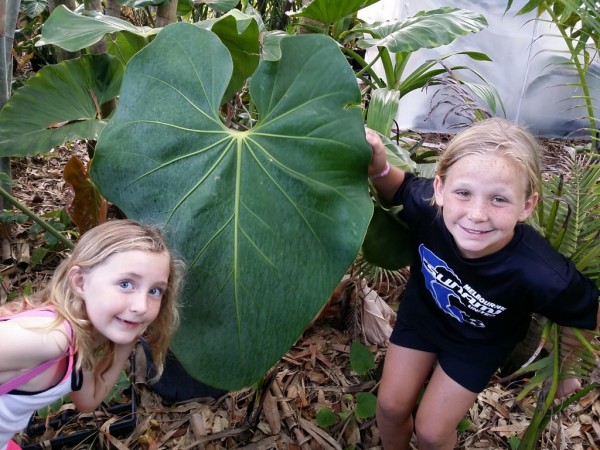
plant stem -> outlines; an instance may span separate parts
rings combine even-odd
[[[17,208],[25,214],[29,218],[42,227],[60,242],[64,244],[68,249],[73,249],[75,245],[57,230],[48,223],[43,220],[21,203],[4,189],[0,186],[0,195],[9,203]]]
[[[545,10],[550,16],[552,21],[555,25],[560,33],[571,55],[571,61],[575,67],[579,78],[580,86],[583,92],[583,97],[588,114],[587,118],[590,124],[590,131],[592,143],[592,149],[597,147],[598,142],[598,134],[596,128],[594,109],[590,92],[589,86],[587,82],[586,75],[587,70],[583,66],[573,45],[572,39],[567,34],[564,25],[560,22],[560,18],[555,14],[552,8],[546,7]]]
[[[362,68],[355,74],[357,78],[361,77],[365,73],[369,75],[376,84],[370,83],[372,88],[374,89],[378,87],[385,87],[385,83],[380,79],[372,68],[373,64],[379,59],[379,55],[375,58],[368,64],[365,59],[352,49],[345,47],[341,47],[342,52],[348,55],[356,61]]]

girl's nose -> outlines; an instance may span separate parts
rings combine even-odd
[[[129,307],[130,311],[140,314],[146,313],[147,308],[147,301],[146,292],[141,291],[132,296]]]
[[[469,219],[475,222],[481,222],[487,220],[487,206],[482,202],[475,201],[469,206],[468,217]]]

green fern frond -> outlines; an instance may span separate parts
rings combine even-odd
[[[600,287],[600,166],[597,155],[571,155],[563,158],[559,166],[559,173],[549,174],[544,181],[543,186],[544,193],[538,205],[537,213],[531,220],[532,224],[551,242],[555,249],[575,263],[579,271],[591,278]],[[546,321],[541,334],[552,352],[548,356],[521,369],[520,373],[535,372],[518,396],[519,400],[537,390],[539,394],[536,412],[519,446],[519,450],[532,449],[551,418],[558,411],[551,407],[559,380],[574,377],[590,381],[586,388],[563,402],[563,406],[594,387],[600,380],[599,367],[600,346],[597,341],[590,343],[590,335],[598,337],[600,333],[583,332],[569,327],[570,335],[565,336],[566,330],[550,321]]]
[[[599,284],[600,279],[600,165],[597,161],[597,155],[577,155],[573,156],[565,156],[561,162],[561,174],[551,174],[544,182],[544,193],[539,203],[537,215],[532,218],[533,224],[552,244],[559,252],[573,261],[579,270]]]

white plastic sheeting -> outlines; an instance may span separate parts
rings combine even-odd
[[[435,0],[381,0],[375,4],[360,11],[359,17],[367,22],[371,22],[410,17],[419,11],[449,6],[479,12],[486,17],[490,26],[481,32],[457,38],[452,44],[432,49],[422,49],[413,53],[405,71],[407,75],[422,62],[457,51],[479,51],[489,55],[494,62],[482,62],[458,55],[446,61],[451,65],[466,65],[478,71],[498,92],[504,105],[507,118],[526,125],[532,132],[542,136],[589,136],[580,129],[590,125],[584,118],[586,111],[579,106],[584,102],[574,97],[582,95],[581,89],[566,84],[577,82],[577,77],[556,63],[569,57],[566,48],[555,27],[542,20],[537,20],[535,11],[523,17],[515,14],[526,4],[526,0],[515,0],[510,10],[505,14],[507,0],[455,0],[451,2]],[[397,121],[400,128],[421,131],[456,131],[455,125],[466,120],[454,115],[444,118],[450,107],[439,107],[430,114],[434,92],[439,88],[429,87],[426,92],[418,90],[408,94],[401,99]],[[588,82],[592,88],[592,97],[596,98],[595,106],[599,108],[600,90],[600,65],[597,58],[590,71]],[[459,71],[459,77],[472,82],[481,82],[466,71]],[[503,111],[499,107],[494,115],[503,116]],[[438,94],[433,101],[441,99]]]

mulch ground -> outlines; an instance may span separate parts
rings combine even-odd
[[[30,449],[37,449],[39,441],[66,442],[69,436],[77,438],[86,430],[93,430],[92,434],[80,442],[70,442],[64,448],[75,448],[160,449],[335,449],[376,449],[382,447],[374,418],[358,419],[354,414],[356,393],[375,392],[385,353],[385,346],[369,345],[375,359],[375,369],[360,377],[350,369],[349,346],[358,333],[346,318],[349,314],[339,296],[332,296],[330,303],[290,350],[271,370],[260,389],[250,388],[205,398],[190,398],[180,401],[167,401],[148,384],[145,360],[140,349],[136,352],[136,374],[132,374],[136,405],[132,408],[130,391],[125,391],[121,401],[124,405],[117,414],[118,400],[93,414],[77,414],[70,404],[63,405],[59,413],[63,420],[58,429],[50,428],[53,416],[41,425],[42,435],[23,439]],[[472,425],[460,434],[458,449],[511,449],[511,440],[522,435],[535,408],[536,397],[530,396],[521,401],[516,400],[523,380],[501,383],[494,378],[487,389],[481,393],[466,417]],[[38,264],[35,250],[46,245],[42,233],[31,231],[31,222],[3,224],[0,304],[26,293],[38,290],[47,282],[58,262],[68,254],[63,250],[50,250]],[[62,146],[45,155],[12,159],[13,195],[39,216],[65,209],[73,195],[62,177],[64,165],[73,154],[87,160],[83,144],[76,143],[69,146]],[[600,390],[596,389],[555,417],[542,437],[539,448],[584,450],[600,448]],[[577,143],[547,138],[543,142],[547,151],[545,163],[548,170],[554,170],[561,156]],[[317,425],[316,414],[324,406],[338,414],[337,422],[324,430]],[[443,134],[428,134],[423,136],[427,145],[433,148],[443,148],[450,136]],[[397,301],[401,286],[387,287],[380,294],[392,307]],[[181,383],[183,379],[172,379],[165,383]]]

